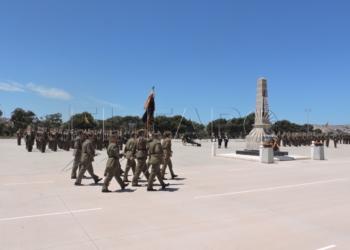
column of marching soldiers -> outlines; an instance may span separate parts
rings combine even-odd
[[[350,144],[350,133],[345,132],[343,133],[333,133],[332,135],[328,132],[322,133],[308,132],[310,133],[302,132],[278,132],[276,135],[279,146],[280,144],[281,146],[281,142],[284,147],[290,146],[289,147],[293,146],[297,147],[304,146],[310,146],[312,143],[312,141],[318,142],[322,142],[327,147],[329,147],[330,140],[333,140],[334,146],[334,148],[337,148],[337,143],[344,144]]]
[[[18,145],[20,145],[22,136],[24,137],[27,151],[31,153],[34,143],[38,150],[44,153],[47,146],[52,151],[57,151],[58,148],[67,151],[73,149],[73,164],[70,178],[75,179],[74,185],[78,186],[82,186],[82,180],[86,171],[90,174],[96,184],[102,180],[94,172],[92,164],[95,156],[99,155],[96,150],[102,151],[105,148],[107,152],[106,167],[104,174],[105,178],[102,190],[103,193],[111,192],[108,188],[110,182],[114,177],[123,190],[131,181],[133,187],[140,187],[139,181],[144,175],[148,181],[147,191],[158,191],[153,188],[153,184],[157,179],[164,190],[170,184],[164,182],[167,167],[169,167],[172,180],[178,176],[174,174],[171,158],[173,153],[171,144],[172,132],[165,132],[163,141],[162,143],[163,136],[160,132],[156,133],[142,129],[136,132],[124,133],[121,131],[112,131],[68,130],[63,130],[39,128],[35,132],[29,126],[27,130],[23,135],[20,130],[17,133]],[[121,169],[121,163],[123,156],[126,160],[125,172]],[[128,180],[128,174],[131,168],[133,173],[133,177],[132,181]],[[123,179],[120,178],[123,174]]]

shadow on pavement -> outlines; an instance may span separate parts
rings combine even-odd
[[[138,189],[127,189],[123,190],[116,190],[115,193],[131,193],[136,191]]]
[[[186,180],[188,178],[175,178],[173,179],[169,179],[172,180]]]
[[[183,184],[171,184],[168,186],[174,186],[181,185],[185,185]],[[159,184],[154,184],[154,186],[162,186]],[[167,183],[166,181],[165,183]]]
[[[177,188],[166,188],[164,189],[158,189],[158,191],[165,192],[174,192],[180,190]]]
[[[99,183],[95,184],[96,183],[91,183],[87,185],[90,186],[103,186],[103,183]]]

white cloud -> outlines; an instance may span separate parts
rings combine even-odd
[[[71,96],[66,92],[60,89],[54,88],[46,88],[42,86],[35,85],[34,83],[29,83],[25,86],[17,82],[11,80],[7,80],[4,82],[0,82],[0,90],[6,91],[19,92],[25,92],[25,90],[30,90],[35,92],[45,97],[50,98],[67,100],[71,98]]]
[[[110,106],[115,107],[122,109],[123,107],[117,104],[116,104],[109,102],[98,99],[88,96],[86,96],[86,97],[99,103],[100,104],[105,104]]]
[[[0,90],[6,91],[19,92],[24,92],[23,86],[20,84],[16,82],[8,81],[11,83],[0,82]]]
[[[14,86],[22,88],[25,87],[23,85],[15,81],[9,80],[7,81],[12,84]]]
[[[67,100],[71,98],[71,96],[66,92],[62,90],[55,88],[46,88],[42,86],[35,85],[34,83],[29,83],[25,86],[29,89],[43,96],[48,98],[59,99]]]

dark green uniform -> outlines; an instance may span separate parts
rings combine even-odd
[[[283,132],[282,136],[283,146],[286,147],[287,145],[287,136],[286,132]]]
[[[330,139],[329,137],[329,133],[327,132],[325,136],[326,146],[327,147],[329,147],[329,143]]]
[[[71,133],[69,129],[66,134],[66,137],[65,150],[68,151],[70,150],[71,138],[72,140],[71,135]]]
[[[166,137],[163,141],[163,146],[162,144],[164,151],[165,157],[164,162],[161,173],[163,178],[164,178],[165,173],[167,166],[169,166],[170,174],[171,172],[171,177],[174,178],[175,176],[174,171],[173,173],[173,168],[171,159],[172,153],[171,143],[171,139],[167,138]]]
[[[125,147],[124,150],[124,151],[127,161],[124,174],[124,178],[123,181],[125,182],[129,181],[128,178],[128,172],[129,172],[131,168],[134,176],[135,175],[136,161],[135,163],[136,149],[136,141],[134,138],[130,138],[127,142]],[[132,161],[131,159],[132,157]]]
[[[21,143],[21,139],[22,137],[23,136],[21,131],[19,129],[17,132],[17,143],[20,147]]]
[[[337,134],[333,135],[334,147],[335,148],[337,148],[337,144],[339,140],[339,136],[340,135]]]
[[[98,150],[102,151],[103,145],[102,147],[103,143],[103,132],[100,130],[97,134],[97,150]]]
[[[96,183],[100,180],[98,176],[94,174],[92,163],[94,161],[95,151],[90,140],[88,139],[83,143],[82,148],[82,158],[81,156],[82,167],[75,183],[77,186],[77,184],[80,185],[83,177],[86,171],[87,170],[92,178],[94,179],[95,183]]]
[[[54,130],[52,134],[53,141],[52,142],[52,149],[53,151],[57,151],[58,139],[58,134],[56,130]]]
[[[109,143],[109,145],[107,149],[108,159],[106,165],[107,172],[107,176],[105,179],[104,184],[102,190],[103,192],[108,190],[108,187],[113,177],[115,178],[122,189],[126,188],[124,183],[120,177],[120,170],[121,166],[119,162],[119,158],[121,157],[119,150],[118,144],[114,143]]]
[[[28,131],[25,136],[26,146],[28,152],[32,152],[33,144],[34,144],[35,136],[33,132],[32,131]]]
[[[80,170],[82,163],[81,164],[82,149],[82,145],[81,138],[78,136],[77,136],[74,141],[74,150],[73,154],[74,158],[72,171],[71,174],[71,178],[74,179],[75,179],[77,175],[76,174],[79,167]]]
[[[95,130],[93,133],[93,139],[92,143],[95,150],[99,149],[97,147],[97,142],[98,144],[97,139],[97,135]]]
[[[142,171],[143,172],[144,172],[147,179],[149,175],[147,171],[147,173],[145,173],[147,170],[146,160],[147,158],[147,150],[148,152],[147,143],[149,141],[145,138],[140,136],[137,140],[136,147],[137,153],[136,151],[137,164],[134,176],[132,182],[132,186],[138,186],[138,179]]]
[[[48,135],[46,131],[44,130],[41,135],[40,144],[41,148],[41,152],[44,153],[45,153],[46,146],[48,139]]]
[[[41,133],[42,135],[41,130],[42,129],[38,129],[35,133],[36,148],[40,150],[41,150],[41,143],[40,145],[41,138]]]
[[[153,141],[149,144],[149,148],[150,158],[149,162],[151,165],[151,173],[148,179],[148,186],[147,190],[149,191],[153,191],[153,184],[155,176],[157,176],[159,181],[163,188],[166,186],[166,185],[163,180],[162,176],[160,172],[160,164],[164,162],[163,161],[164,154],[160,141],[153,139]]]
[[[58,148],[62,149],[62,130],[59,130],[57,134],[57,142]]]

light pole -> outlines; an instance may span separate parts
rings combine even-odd
[[[70,125],[71,117],[71,102],[69,105],[69,120],[68,127],[70,130],[71,123]]]
[[[311,109],[310,108],[306,108],[305,111],[307,115],[307,131],[309,134],[309,114],[311,111]]]
[[[71,129],[74,129],[73,122],[73,114],[74,116],[73,108],[71,108],[71,120],[70,118],[71,125]]]

